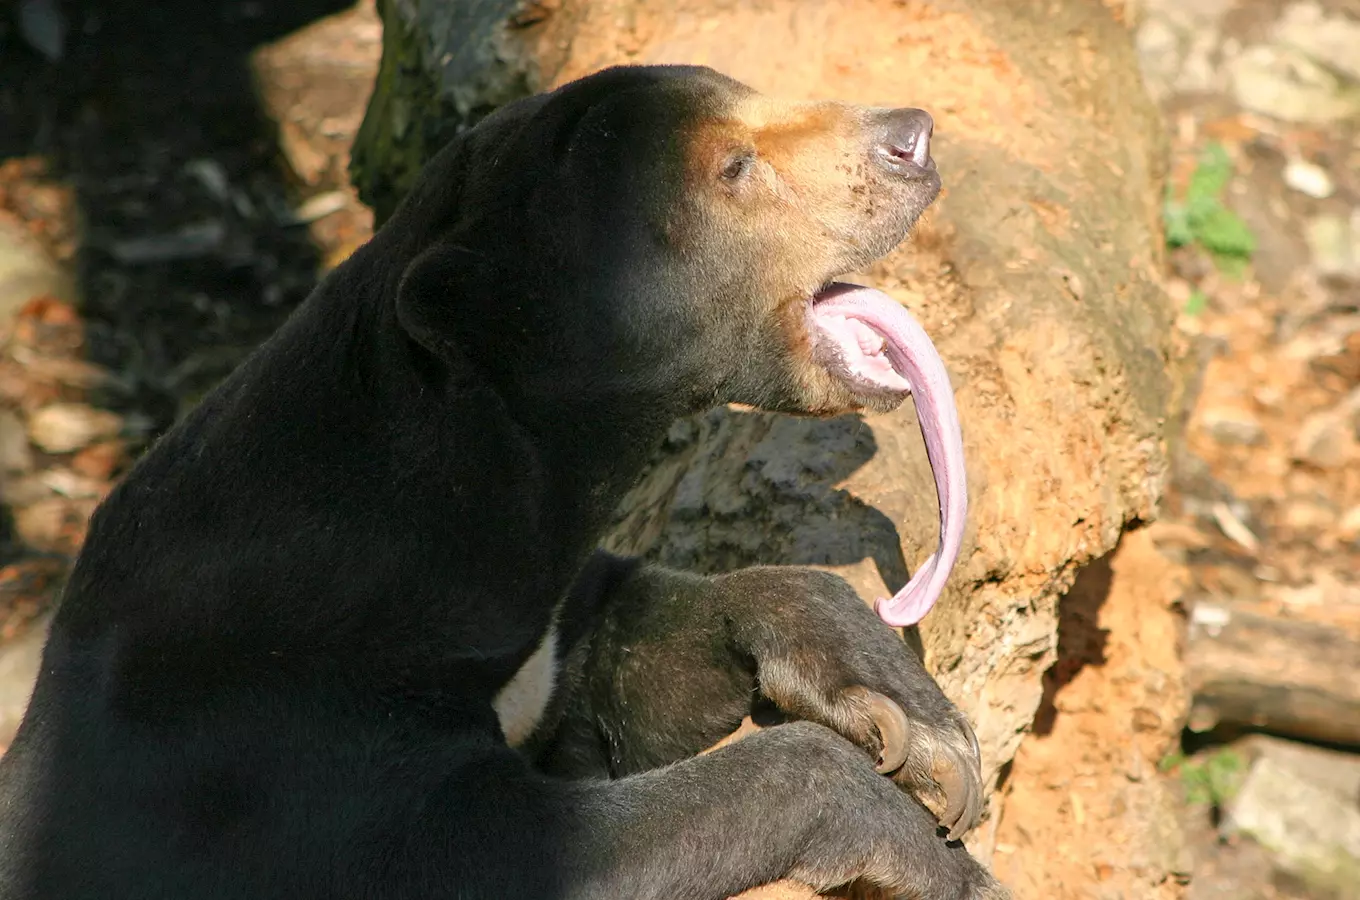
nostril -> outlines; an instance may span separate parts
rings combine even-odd
[[[915,154],[917,149],[917,142],[915,138],[908,138],[908,139],[891,143],[885,148],[890,155],[898,159],[905,161],[914,161]]]
[[[907,108],[888,111],[885,116],[883,141],[881,151],[897,164],[905,163],[920,167],[927,167],[931,161],[930,152],[930,142],[933,131],[933,119],[925,110]]]

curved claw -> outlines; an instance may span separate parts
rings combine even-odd
[[[882,774],[889,774],[900,768],[905,762],[909,754],[908,740],[910,723],[905,713],[898,704],[883,694],[870,691],[868,697],[870,715],[879,733],[882,745],[882,749],[875,766],[876,771]]]
[[[978,823],[982,809],[981,779],[969,775],[980,775],[980,748],[974,731],[967,721],[960,716],[955,724],[967,742],[968,752],[966,756],[961,746],[955,746],[954,751],[937,755],[932,774],[944,796],[946,805],[939,822],[948,830],[948,840],[959,840]]]
[[[981,761],[980,745],[974,730],[966,719],[960,718],[958,723],[968,739],[971,747],[973,757],[973,761],[980,769]]]
[[[948,840],[953,841],[961,839],[966,832],[970,830],[976,817],[976,806],[971,785],[956,766],[947,766],[936,773],[936,779],[946,797],[947,806],[940,819],[942,825],[948,829]]]

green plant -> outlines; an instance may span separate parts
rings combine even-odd
[[[1236,793],[1246,768],[1246,760],[1237,752],[1231,749],[1223,749],[1199,758],[1191,759],[1178,752],[1169,755],[1160,762],[1158,768],[1165,773],[1177,773],[1184,787],[1187,802],[1193,805],[1207,805],[1219,808]]]
[[[1178,199],[1169,186],[1163,209],[1167,243],[1173,247],[1197,244],[1207,250],[1224,273],[1240,276],[1256,248],[1256,239],[1244,221],[1223,204],[1222,195],[1233,173],[1232,162],[1227,152],[1220,144],[1212,143],[1204,148],[1182,198]]]
[[[1184,309],[1185,314],[1192,316],[1198,315],[1207,307],[1207,297],[1203,292],[1197,288],[1192,291],[1185,304]]]

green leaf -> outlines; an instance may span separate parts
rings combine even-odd
[[[1195,761],[1182,759],[1178,773],[1186,792],[1186,800],[1193,805],[1208,805],[1220,807],[1235,795],[1240,786],[1247,761],[1232,749],[1224,749]]]
[[[1198,197],[1188,200],[1185,206],[1185,215],[1191,225],[1192,229],[1198,230],[1205,221],[1221,213],[1226,208],[1218,197]]]
[[[1166,243],[1172,247],[1186,246],[1194,241],[1194,235],[1187,212],[1184,206],[1169,202],[1164,207],[1163,213]]]
[[[1195,316],[1203,312],[1207,305],[1207,297],[1203,292],[1198,289],[1194,289],[1187,300],[1184,307],[1184,314],[1191,316]]]
[[[1203,200],[1215,200],[1219,198],[1226,187],[1233,173],[1231,158],[1226,150],[1221,144],[1214,142],[1205,146],[1201,153],[1195,170],[1188,185],[1186,199],[1188,205],[1193,205]]]
[[[1244,221],[1223,204],[1221,197],[1233,174],[1232,161],[1226,149],[1219,143],[1209,143],[1202,151],[1187,188],[1184,202],[1177,202],[1169,188],[1162,208],[1167,246],[1180,247],[1198,243],[1213,255],[1221,270],[1241,273],[1245,270],[1240,261],[1251,257],[1256,248],[1256,239]]]
[[[1221,255],[1248,258],[1253,254],[1256,248],[1256,239],[1244,221],[1230,210],[1221,207],[1194,221],[1192,226],[1197,239],[1210,252]]]
[[[1160,772],[1165,773],[1170,772],[1186,763],[1187,758],[1183,752],[1179,750],[1173,750],[1159,762],[1157,767]]]

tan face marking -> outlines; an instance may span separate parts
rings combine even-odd
[[[883,192],[873,190],[868,160],[871,142],[863,109],[834,102],[801,103],[752,94],[733,99],[722,113],[700,122],[692,133],[686,152],[688,180],[708,201],[711,218],[729,227],[768,234],[769,271],[777,282],[767,285],[778,294],[793,292],[805,297],[849,258],[863,254],[863,234],[875,225]],[[731,159],[750,154],[753,164],[747,177],[727,184],[720,174]]]
[[[697,124],[687,145],[687,179],[704,207],[705,233],[728,233],[738,238],[756,236],[763,264],[753,274],[754,288],[775,305],[784,342],[793,351],[790,361],[804,382],[825,386],[827,396],[835,393],[829,377],[811,356],[804,311],[809,297],[831,277],[852,267],[850,262],[863,254],[860,233],[873,226],[875,197],[867,164],[870,143],[861,109],[833,102],[791,102],[752,93],[732,100],[723,112]],[[720,175],[731,159],[747,154],[753,158],[748,177],[729,183]],[[841,409],[834,404],[812,412],[826,415]]]
[[[681,257],[705,261],[698,283],[707,286],[715,310],[731,313],[734,332],[750,336],[747,347],[758,339],[787,374],[784,384],[797,383],[796,401],[779,401],[786,410],[825,415],[859,408],[859,401],[815,354],[811,326],[814,297],[831,282],[869,265],[899,243],[938,190],[938,179],[901,167],[893,116],[903,110],[871,108],[835,102],[792,102],[741,90],[705,96],[680,133],[681,201],[668,217],[666,234]]]

